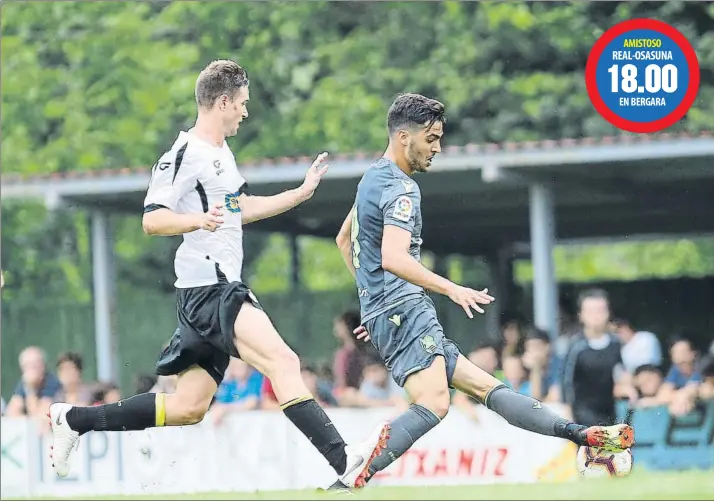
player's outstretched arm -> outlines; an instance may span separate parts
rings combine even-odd
[[[487,289],[478,291],[456,284],[424,267],[420,262],[410,255],[409,250],[411,239],[411,232],[400,227],[390,224],[385,224],[382,243],[382,268],[411,283],[446,296],[463,308],[469,318],[473,318],[472,310],[481,313],[485,312],[478,304],[489,304],[495,299],[487,294]]]
[[[353,262],[351,236],[352,226],[351,222],[353,217],[354,209],[353,207],[348,214],[336,238],[336,242],[346,266],[352,275],[352,276],[356,278],[356,271]]]
[[[184,214],[176,213],[166,208],[159,208],[144,213],[142,221],[142,226],[145,233],[149,235],[171,236],[184,234],[200,229],[213,232],[223,223],[221,207],[222,209],[222,204],[216,204],[209,212],[198,214]]]
[[[271,196],[254,196],[243,194],[238,198],[242,215],[242,220],[244,224],[275,216],[289,210],[311,198],[322,178],[330,166],[326,163],[327,153],[322,153],[316,159],[308,170],[303,183],[300,187]]]

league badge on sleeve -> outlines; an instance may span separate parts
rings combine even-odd
[[[697,56],[692,46],[682,33],[667,23],[652,19],[635,19],[622,22],[608,29],[595,43],[588,58],[585,73],[586,88],[591,101],[597,112],[611,124],[620,129],[635,133],[651,133],[660,131],[673,125],[684,117],[696,99],[700,83],[700,70]]]
[[[413,202],[408,196],[404,195],[399,197],[396,202],[394,208],[393,215],[394,219],[401,220],[399,221],[407,222],[410,220],[413,210]]]

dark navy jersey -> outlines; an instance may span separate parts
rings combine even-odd
[[[383,269],[381,250],[384,225],[395,225],[412,233],[409,252],[415,259],[420,260],[421,234],[422,227],[420,190],[415,181],[404,173],[391,161],[381,157],[364,174],[358,186],[351,226],[352,258],[356,273],[356,278],[361,309],[362,323],[406,301],[426,295],[423,288],[410,283]]]

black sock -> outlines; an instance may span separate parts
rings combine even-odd
[[[559,416],[535,399],[515,392],[504,385],[493,388],[486,398],[486,406],[506,419],[511,425],[543,435],[554,436],[572,441],[579,445],[585,445],[585,426],[575,424]]]
[[[157,423],[157,417],[156,406],[157,394],[147,393],[131,397],[116,403],[89,407],[73,407],[67,413],[66,418],[70,427],[81,435],[89,431],[126,431],[141,430],[152,427],[163,425],[163,423]]]
[[[313,398],[305,399],[296,399],[282,405],[283,411],[288,418],[311,442],[335,470],[338,475],[342,475],[346,468],[345,442],[323,409]]]

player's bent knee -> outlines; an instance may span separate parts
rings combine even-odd
[[[441,419],[443,419],[448,413],[450,406],[450,395],[448,389],[444,389],[422,394],[419,398],[415,399],[415,403],[416,403],[428,409]]]
[[[279,378],[284,375],[286,376],[293,377],[300,374],[300,360],[297,354],[287,347],[284,349],[280,349],[270,355],[266,368],[267,376],[272,380],[275,378]]]

